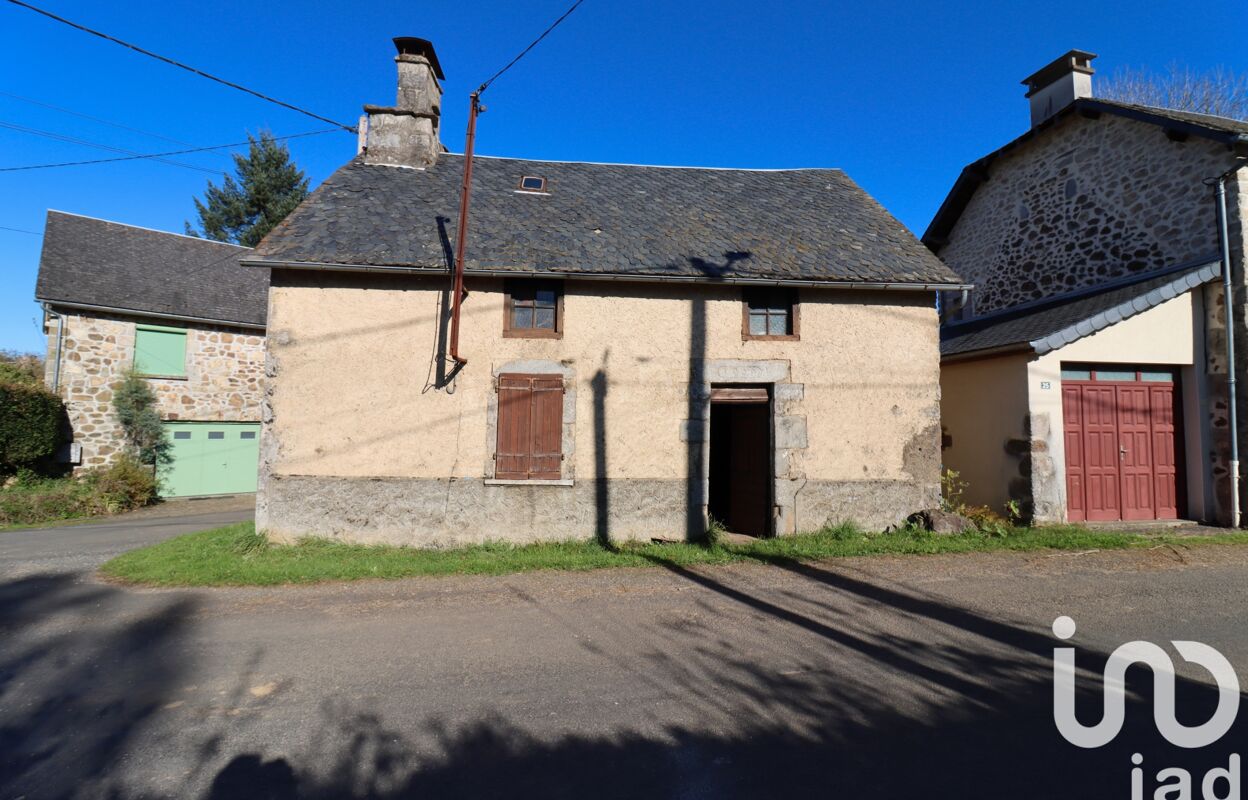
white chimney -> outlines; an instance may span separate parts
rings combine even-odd
[[[393,107],[364,105],[367,118],[365,129],[362,133],[365,163],[399,166],[424,167],[433,164],[441,150],[439,131],[442,90],[439,81],[445,79],[431,42],[413,37],[400,37],[393,40],[399,54],[395,58],[398,68],[398,86],[396,103]]]
[[[1035,127],[1052,117],[1078,99],[1092,96],[1091,76],[1094,72],[1090,62],[1096,58],[1096,54],[1079,50],[1071,50],[1021,82],[1028,88],[1026,96],[1030,99],[1031,125]]]

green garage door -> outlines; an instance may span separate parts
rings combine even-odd
[[[260,425],[256,423],[222,423],[166,422],[164,426],[172,447],[173,463],[162,471],[164,496],[173,497],[256,492]]]

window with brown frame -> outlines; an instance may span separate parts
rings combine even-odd
[[[496,480],[560,480],[562,471],[562,442],[564,387],[562,376],[534,374],[503,374],[498,377],[497,434],[494,476]]]
[[[759,339],[799,339],[799,306],[797,290],[778,287],[767,288],[748,288],[743,291],[743,322],[742,335],[744,340]]]
[[[507,280],[504,285],[505,301],[504,337],[527,338],[561,338],[563,330],[563,286],[561,281],[541,280],[517,280]]]

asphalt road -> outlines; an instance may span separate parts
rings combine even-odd
[[[254,500],[245,498],[199,501],[171,501],[160,507],[98,521],[84,522],[57,527],[8,531],[0,531],[0,579],[35,573],[89,571],[120,553],[182,534],[247,520],[254,518]]]
[[[1079,716],[1088,724],[1100,719],[1100,670],[1110,650],[1131,638],[1157,641],[1178,661],[1168,639],[1197,639],[1223,651],[1248,686],[1248,548],[1230,546],[1120,553],[859,559],[819,565],[763,564],[692,571],[658,563],[646,570],[417,580],[261,590],[133,591],[98,583],[83,569],[120,545],[215,521],[178,519],[136,531],[76,528],[39,543],[0,536],[0,798],[672,797],[1130,798],[1131,753],[1142,752],[1148,772],[1181,765],[1200,776],[1248,749],[1248,709],[1223,741],[1202,750],[1180,750],[1159,737],[1152,721],[1150,673],[1132,668],[1125,729],[1101,750],[1080,750],[1058,736],[1052,718],[1052,647],[1051,622],[1061,613],[1074,617],[1081,675]],[[1194,725],[1210,715],[1217,699],[1207,672],[1179,664],[1179,721]]]

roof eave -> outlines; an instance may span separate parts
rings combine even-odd
[[[910,291],[942,291],[970,289],[973,285],[951,282],[875,281],[824,280],[808,279],[683,276],[672,276],[645,274],[570,272],[560,271],[524,271],[509,269],[494,269],[468,268],[464,270],[466,276],[518,278],[530,277],[559,279],[648,283],[707,283],[766,286],[793,286]],[[328,262],[313,262],[240,259],[240,264],[249,267],[351,272],[430,275],[448,275],[446,268],[439,268],[393,265],[359,265]]]
[[[941,364],[955,363],[993,357],[1023,353],[1033,353],[1030,343],[1023,342],[996,346],[951,354],[941,354]]]
[[[1052,333],[1031,341],[1028,345],[1039,355],[1045,355],[1158,306],[1199,286],[1217,279],[1221,274],[1221,263],[1214,262],[1183,275],[1171,282],[1155,288],[1146,293]]]
[[[177,314],[129,308],[99,305],[53,299],[36,295],[35,299],[38,304],[59,308],[108,313],[147,318],[252,329],[262,331],[266,329],[266,324]]]
[[[1221,274],[1220,262],[1211,262],[1181,275],[1174,280],[1124,302],[1053,332],[1029,341],[1013,343],[942,356],[942,363],[949,363],[1017,352],[1031,352],[1037,355],[1046,355],[1091,335],[1152,309],[1197,287],[1217,279]]]

